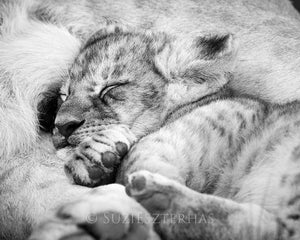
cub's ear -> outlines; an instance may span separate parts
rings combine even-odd
[[[232,34],[224,34],[222,35],[207,35],[194,38],[182,38],[172,39],[164,37],[164,44],[160,43],[157,48],[158,49],[155,61],[156,65],[163,74],[169,79],[183,79],[188,80],[187,78],[191,77],[195,82],[203,82],[213,80],[208,77],[214,75],[218,75],[227,72],[233,71],[237,49],[237,43]]]
[[[173,104],[182,104],[202,98],[218,91],[228,82],[228,74],[234,70],[237,48],[237,43],[232,34],[216,34],[212,35],[206,35],[195,37],[188,37],[173,39],[169,38],[168,42],[159,46],[155,59],[155,65],[158,70],[165,78],[169,80],[170,98],[177,103]],[[178,96],[178,99],[172,99]]]
[[[213,60],[219,58],[221,58],[227,56],[232,56],[236,51],[236,46],[234,41],[235,41],[232,34],[228,34],[224,35],[214,35],[202,36],[198,37],[194,40],[195,46],[195,48],[199,50],[200,54],[199,57],[203,59],[209,60]]]

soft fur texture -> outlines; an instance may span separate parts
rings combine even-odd
[[[161,127],[166,118],[178,108],[196,101],[204,97],[220,92],[229,81],[223,72],[233,70],[232,66],[235,59],[237,45],[231,35],[216,35],[199,36],[192,38],[172,38],[162,33],[157,34],[133,32],[118,26],[111,26],[104,30],[101,30],[93,36],[82,49],[70,70],[70,79],[62,89],[69,89],[66,93],[67,99],[62,105],[55,120],[59,129],[71,128],[69,123],[82,123],[79,128],[67,136],[70,144],[75,146],[81,143],[77,148],[73,160],[66,166],[77,184],[93,186],[110,182],[103,176],[112,174],[116,171],[120,161],[117,144],[123,143],[127,150],[133,145],[135,137],[140,138]],[[106,152],[114,153],[115,157],[111,157],[109,170],[105,166],[100,170],[98,166],[109,160]],[[125,125],[133,133],[129,135],[127,131],[113,130],[120,124]],[[105,137],[97,139],[90,138],[92,132],[100,132]],[[87,153],[86,149],[91,143],[97,150]],[[100,145],[104,142],[110,146],[111,152]],[[87,156],[93,159],[92,163],[84,158]],[[88,175],[94,175],[91,180]],[[98,157],[97,151],[101,154]],[[96,140],[99,144],[94,144]],[[104,150],[99,151],[99,147]]]
[[[0,176],[1,180],[0,193],[0,200],[1,204],[0,211],[0,239],[24,239],[30,233],[33,226],[45,217],[46,212],[56,206],[58,202],[64,201],[79,192],[85,192],[75,188],[69,191],[70,185],[63,171],[63,162],[55,156],[55,151],[50,136],[39,131],[37,106],[44,96],[55,91],[56,98],[63,79],[67,74],[67,69],[77,53],[80,43],[77,39],[70,35],[66,29],[49,24],[36,22],[28,19],[28,13],[26,4],[14,4],[10,1],[1,1],[0,6],[3,21],[1,27],[0,52],[0,123],[1,127],[0,136],[1,140],[0,149]]]
[[[299,38],[298,34],[299,16],[288,1],[201,1],[141,1],[121,0],[110,2],[83,1],[3,0],[0,4],[0,26],[1,30],[0,49],[0,122],[1,126],[0,137],[0,158],[1,162],[0,173],[0,198],[1,202],[0,213],[0,239],[22,239],[30,233],[33,226],[45,219],[47,215],[54,212],[54,208],[85,193],[88,189],[70,184],[62,169],[65,163],[57,158],[49,135],[39,132],[38,115],[38,105],[47,95],[56,96],[61,83],[66,79],[66,71],[79,50],[80,40],[85,41],[93,32],[111,23],[119,23],[133,27],[167,32],[175,35],[195,31],[202,36],[202,32],[231,32],[237,35],[241,46],[236,73],[238,81],[231,83],[235,90],[255,95],[274,102],[285,102],[298,98],[299,94],[298,80],[299,76]],[[120,187],[118,191],[125,198],[124,188]],[[72,226],[70,231],[78,227]]]
[[[299,128],[300,118],[299,103],[295,102],[283,106],[271,105],[258,100],[242,97],[220,96],[234,68],[237,46],[231,35],[209,36],[199,36],[189,41],[184,39],[184,44],[178,44],[180,39],[170,39],[166,34],[154,34],[122,30],[119,26],[98,32],[82,49],[71,69],[71,78],[65,87],[68,91],[66,100],[62,105],[58,113],[56,123],[61,127],[77,119],[83,123],[68,135],[68,142],[76,146],[73,158],[67,165],[67,170],[77,184],[92,186],[115,182],[115,172],[118,171],[117,181],[124,184],[128,175],[127,193],[134,198],[149,211],[156,221],[155,229],[162,239],[250,239],[298,239],[300,235],[299,229],[300,223],[299,198],[300,154]],[[59,231],[63,235],[70,235],[69,230],[63,228],[70,222],[76,226],[83,226],[92,236],[100,238],[106,231],[111,232],[110,238],[119,226],[111,224],[104,229],[105,223],[101,216],[107,217],[111,210],[96,206],[100,203],[96,199],[82,200],[77,204],[66,205],[60,212],[63,216],[68,215],[67,220],[61,217],[56,220],[61,225],[45,224],[33,235],[31,239],[52,239],[50,233]],[[117,208],[112,211],[126,219],[130,215],[137,216],[145,213],[139,209],[125,213]],[[195,224],[187,221],[194,216],[210,219],[211,223]],[[132,233],[124,222],[120,239],[129,233],[139,238],[139,233]],[[91,213],[95,214],[95,221],[92,225],[86,220]],[[131,145],[133,146],[121,164],[120,159]],[[153,229],[150,225],[144,234],[151,239],[148,233]],[[140,140],[134,146],[133,134]],[[187,49],[193,49],[194,54],[186,55]],[[120,196],[118,200],[121,206],[123,196]],[[133,210],[138,203],[131,202]],[[120,151],[121,142],[125,147]],[[87,206],[94,210],[86,210]],[[173,90],[177,86],[177,92]]]
[[[6,5],[2,3],[2,12],[8,14],[3,16],[3,22],[1,26],[0,63],[1,69],[1,79],[0,83],[1,91],[1,128],[0,137],[2,140],[0,156],[7,156],[19,150],[25,150],[35,145],[35,142],[38,136],[37,108],[38,104],[43,98],[43,94],[53,89],[58,91],[63,81],[67,76],[67,69],[78,51],[80,44],[78,40],[68,33],[67,29],[44,23],[39,23],[28,19],[28,10],[26,4],[22,5]]]

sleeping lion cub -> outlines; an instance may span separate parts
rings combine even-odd
[[[300,239],[300,104],[294,103],[284,106],[273,106],[255,99],[230,97],[225,87],[232,77],[230,73],[233,69],[237,46],[236,41],[232,35],[207,35],[195,37],[175,38],[162,33],[140,32],[125,30],[118,26],[111,26],[107,29],[98,31],[82,48],[71,69],[69,81],[62,90],[62,95],[66,98],[57,115],[56,124],[61,134],[67,138],[71,147],[60,151],[66,153],[70,159],[65,168],[76,184],[94,186],[117,182],[126,184],[126,193],[137,201],[131,201],[120,185],[107,185],[114,190],[105,192],[98,189],[83,199],[65,206],[58,212],[57,218],[45,223],[32,235],[32,239],[101,239],[242,239]]]

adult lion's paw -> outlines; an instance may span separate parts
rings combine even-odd
[[[54,218],[40,225],[33,233],[29,240],[67,240],[74,239],[92,240],[96,239],[127,240],[158,240],[160,239],[153,229],[153,223],[152,218],[148,212],[139,204],[134,200],[126,195],[125,191],[123,186],[116,184],[104,186],[94,189],[88,194],[81,199],[65,205],[59,210]]]
[[[115,178],[118,166],[120,165],[121,161],[136,140],[135,135],[124,125],[109,125],[104,128],[90,137],[85,138],[78,146],[71,160],[65,166],[67,172],[74,180],[76,184],[92,187],[111,183],[115,182]]]

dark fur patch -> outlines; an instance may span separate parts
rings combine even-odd
[[[184,78],[186,78],[192,80],[197,83],[203,83],[209,80],[214,81],[212,80],[216,80],[216,76],[212,75],[214,74],[205,75],[204,76],[203,71],[204,70],[193,67],[195,68],[190,68],[186,69],[181,77]]]
[[[142,95],[141,101],[147,109],[159,106],[159,96],[160,92],[155,85],[156,84],[150,83],[147,89]]]
[[[244,170],[246,174],[249,174],[251,171],[254,165],[255,164],[260,153],[260,149],[256,149],[258,150],[253,151],[250,156],[249,156],[247,165],[245,166],[245,170]]]
[[[287,218],[292,220],[295,221],[299,221],[300,219],[300,214],[291,214],[287,216]]]
[[[111,35],[113,34],[107,34],[105,30],[103,29],[102,29],[100,30],[93,35],[92,35],[91,39],[90,37],[88,41],[87,41],[82,49],[82,51],[84,51],[88,49],[92,46],[100,42],[100,41],[105,39]]]
[[[292,153],[292,160],[295,161],[300,161],[300,145],[295,148],[294,149]]]
[[[238,112],[237,111],[236,116],[237,118],[240,123],[239,131],[241,131],[245,129],[246,129],[247,125],[246,119],[245,118],[242,113]]]
[[[116,64],[112,73],[112,75],[113,77],[118,78],[122,75],[123,75],[124,70],[126,69],[126,65],[124,64]]]
[[[288,205],[290,206],[296,204],[296,202],[300,201],[300,195],[298,195],[293,198],[289,200]]]
[[[232,134],[229,134],[228,137],[228,144],[229,150],[233,145],[233,138]]]
[[[31,13],[32,17],[37,19],[43,22],[54,22],[53,20],[53,16],[47,9],[40,6],[35,11]]]
[[[58,88],[54,88],[56,89],[50,90],[42,94],[43,95],[43,99],[41,101],[38,105],[38,118],[40,126],[40,129],[46,132],[51,132],[54,128],[54,124],[56,115],[59,108],[62,103],[62,101],[60,97],[59,96],[59,92]]]
[[[195,176],[194,177],[194,173],[193,170],[190,170],[187,175],[186,182],[185,182],[187,187],[189,187],[191,184]]]
[[[283,186],[286,184],[288,176],[287,175],[283,175],[281,178],[281,183],[280,181],[282,187]]]
[[[225,35],[221,36],[217,35],[216,36],[208,37],[200,37],[196,39],[196,47],[200,49],[201,49],[200,54],[205,57],[210,58],[214,58],[216,54],[220,53],[221,52],[226,48],[226,44],[229,37],[229,35]]]
[[[207,123],[210,124],[211,128],[212,126],[212,129],[217,131],[222,138],[225,134],[225,128],[222,126],[214,119],[207,117],[206,120]]]
[[[299,173],[295,175],[293,180],[293,184],[298,185],[300,185],[300,173]]]
[[[3,17],[0,15],[0,27],[3,25],[4,21]],[[0,32],[1,34],[1,29]]]
[[[104,80],[108,79],[109,73],[109,69],[110,71],[109,67],[105,67],[102,71],[102,76],[103,80]]]
[[[124,47],[120,47],[117,52],[115,56],[114,62],[115,61],[116,62],[120,60],[121,58],[125,56],[126,52],[126,49]]]

